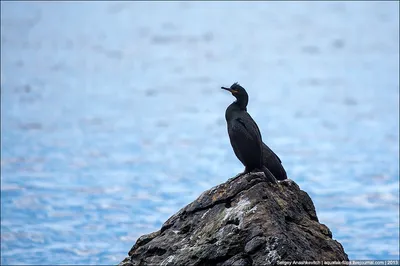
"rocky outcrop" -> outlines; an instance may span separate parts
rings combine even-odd
[[[200,195],[198,199],[188,205],[167,220],[159,231],[140,237],[120,265],[250,265],[261,265],[276,264],[280,261],[345,261],[349,260],[340,243],[332,239],[332,234],[328,227],[319,223],[313,203],[307,193],[301,190],[295,182],[289,179],[282,181],[277,184],[272,184],[267,181],[263,173],[250,173],[228,181],[209,190]]]

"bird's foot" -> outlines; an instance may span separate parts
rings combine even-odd
[[[250,172],[246,170],[244,170],[244,171],[231,178],[230,181],[232,181],[242,176],[243,175],[247,174],[248,173]]]

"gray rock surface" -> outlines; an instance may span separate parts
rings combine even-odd
[[[268,183],[263,173],[250,173],[228,181],[202,193],[199,198],[182,209],[166,221],[160,230],[140,237],[120,265],[261,265],[275,264],[279,261],[347,261],[348,257],[340,243],[332,239],[332,234],[328,227],[319,223],[313,202],[306,192],[302,191],[294,181],[288,179],[275,184]]]

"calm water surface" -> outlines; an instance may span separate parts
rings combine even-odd
[[[218,88],[239,81],[250,93],[249,111],[260,126],[264,139],[281,158],[288,173],[313,199],[320,221],[330,228],[351,259],[399,259],[399,6],[398,2],[333,2],[252,2],[1,2],[1,264],[115,264],[122,260],[139,236],[159,229],[165,220],[209,188],[225,181],[243,169],[230,147],[223,113],[234,98]]]

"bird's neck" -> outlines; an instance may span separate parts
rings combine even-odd
[[[236,101],[230,104],[226,110],[225,115],[226,121],[230,121],[232,119],[237,115],[243,112],[247,112],[247,109],[248,97],[244,98],[238,99]]]
[[[239,110],[247,111],[248,99],[248,97],[244,97],[244,98],[237,99],[234,103],[241,109]]]

